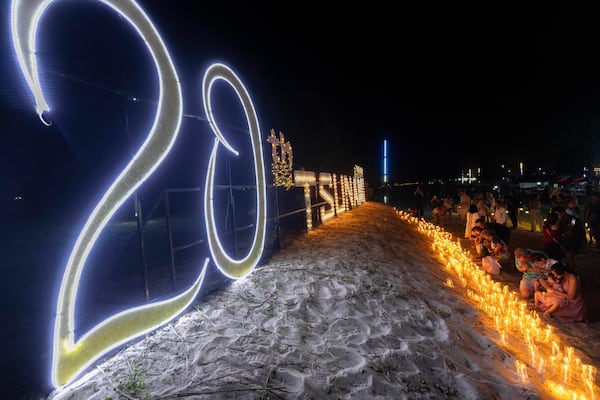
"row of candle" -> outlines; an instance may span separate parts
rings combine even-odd
[[[591,365],[582,363],[581,359],[575,356],[573,347],[562,348],[552,326],[544,324],[536,311],[527,311],[527,303],[506,285],[496,281],[476,264],[469,253],[464,250],[460,242],[453,239],[453,235],[438,226],[414,217],[403,211],[397,211],[398,215],[410,223],[416,225],[418,230],[432,239],[432,247],[435,253],[444,264],[447,271],[452,274],[460,286],[466,289],[466,296],[494,321],[502,345],[508,345],[509,337],[519,340],[528,347],[528,362],[515,361],[516,372],[522,381],[528,381],[528,366],[544,380],[547,386],[557,397],[576,400],[595,399],[597,390],[595,383],[596,369]],[[446,286],[455,288],[455,282],[449,277],[446,281]]]

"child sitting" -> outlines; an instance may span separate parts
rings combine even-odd
[[[534,294],[534,301],[537,308],[546,309],[543,315],[549,315],[557,309],[562,298],[557,296],[556,293],[566,293],[559,278],[557,278],[551,271],[544,277],[535,282],[539,284]],[[552,288],[551,292],[547,291]]]

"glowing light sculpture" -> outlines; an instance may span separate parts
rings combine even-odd
[[[340,194],[338,198],[338,202],[336,203],[336,207],[337,213],[338,215],[347,211],[348,210],[347,206],[346,197],[345,176],[340,174],[339,178],[339,182]]]
[[[205,274],[207,261],[195,283],[188,289],[179,295],[167,300],[126,310],[103,321],[84,335],[76,342],[74,337],[75,305],[79,282],[85,263],[96,240],[114,213],[153,172],[171,149],[180,127],[182,112],[182,97],[178,77],[170,56],[159,34],[143,10],[132,0],[99,0],[123,16],[136,30],[146,45],[157,68],[160,90],[156,117],[147,137],[140,148],[103,196],[88,218],[72,250],[62,279],[58,298],[53,340],[52,383],[58,387],[68,384],[89,365],[108,351],[169,321],[187,308],[198,292]],[[35,99],[36,111],[43,123],[47,124],[42,115],[49,107],[44,97],[38,73],[36,53],[36,34],[43,11],[51,4],[53,0],[13,0],[11,22],[13,43],[21,70]]]
[[[267,138],[267,142],[271,144],[272,152],[272,172],[274,180],[274,186],[282,186],[289,190],[293,185],[293,178],[292,174],[293,162],[293,155],[291,143],[286,141],[283,133],[279,132],[279,138],[276,137],[274,129],[271,129],[270,134]],[[278,154],[277,149],[279,146],[280,148],[281,155]]]
[[[310,171],[296,170],[294,174],[295,187],[303,187],[304,189],[305,208],[307,229],[308,231],[312,230],[312,208],[310,194],[310,186],[316,186],[316,180],[315,173]]]
[[[358,204],[362,204],[366,201],[365,184],[364,175],[364,171],[362,167],[355,164],[354,169],[354,175],[357,186],[358,198]]]
[[[338,208],[339,204],[338,200],[339,196],[338,195],[337,182],[337,178],[336,174],[332,174],[332,182],[334,201],[334,207],[336,212],[336,216],[341,213],[339,209]]]
[[[213,259],[222,273],[231,278],[240,278],[250,273],[260,260],[264,247],[266,227],[266,183],[259,123],[253,103],[246,89],[235,73],[228,67],[222,64],[217,63],[212,65],[206,70],[203,81],[202,90],[204,109],[210,125],[216,137],[209,161],[205,191],[204,212],[207,231],[207,238]],[[227,82],[235,91],[243,106],[250,133],[254,163],[254,168],[256,183],[256,229],[252,244],[247,256],[242,259],[237,260],[230,257],[223,248],[217,234],[217,229],[214,214],[214,180],[217,152],[220,144],[236,155],[240,153],[231,146],[217,125],[211,107],[211,95],[213,84],[220,80]]]
[[[325,222],[335,216],[335,206],[334,199],[330,192],[327,191],[325,187],[327,186],[331,186],[332,182],[332,178],[330,173],[319,172],[318,189],[319,195],[329,204],[330,208],[326,211],[325,206],[321,206],[319,212],[320,210],[321,221]]]

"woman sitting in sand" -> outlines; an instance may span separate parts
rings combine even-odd
[[[544,301],[536,304],[536,308],[547,316],[553,316],[570,321],[578,322],[582,322],[586,320],[586,309],[582,294],[580,281],[579,277],[570,271],[568,265],[562,261],[551,266],[553,275],[561,288],[555,289],[545,281],[540,281],[547,293],[544,297]]]
[[[499,262],[507,255],[508,250],[506,245],[499,236],[495,235],[493,231],[487,230],[483,230],[481,233],[482,249],[481,256],[482,254],[482,269],[493,275],[499,275],[503,265]]]

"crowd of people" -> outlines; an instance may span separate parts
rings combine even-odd
[[[555,190],[532,194],[525,203],[520,198],[520,194],[509,190],[504,196],[487,192],[470,195],[464,190],[458,193],[455,215],[465,227],[464,238],[471,240],[471,248],[482,269],[493,275],[498,275],[503,271],[523,274],[519,284],[519,295],[527,300],[546,317],[556,316],[566,320],[581,322],[586,321],[586,309],[582,294],[580,279],[576,272],[576,255],[582,251],[585,245],[590,243],[600,250],[600,193],[589,192],[584,209],[580,210],[577,198],[568,191]],[[543,247],[539,249],[515,248],[512,252],[509,246],[512,230],[519,227],[519,207],[529,212],[529,224],[521,224],[522,229],[530,228],[531,232],[541,232],[543,237]],[[452,217],[452,210],[444,206],[447,200],[432,196],[431,202],[433,223],[444,225]],[[541,209],[544,201],[548,207],[544,216]],[[586,231],[586,224],[589,229],[589,239]]]

